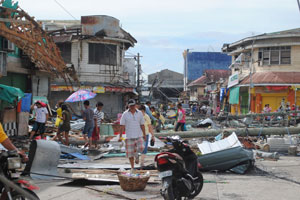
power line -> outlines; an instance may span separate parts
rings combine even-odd
[[[53,0],[67,13],[75,20],[77,20],[65,7],[56,0]]]

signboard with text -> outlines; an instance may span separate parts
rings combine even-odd
[[[239,82],[239,78],[238,73],[231,75],[228,80],[228,88],[229,88],[238,84]]]

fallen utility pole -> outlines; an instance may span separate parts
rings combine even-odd
[[[300,111],[290,111],[286,112],[280,112],[264,113],[256,113],[252,114],[238,115],[232,115],[216,117],[216,119],[220,120],[228,118],[226,119],[239,119],[255,117],[261,117],[274,116],[278,116],[289,115],[296,114],[300,113]]]
[[[208,137],[214,137],[221,133],[226,131],[230,134],[234,132],[239,136],[257,136],[274,135],[299,134],[300,132],[300,127],[272,127],[268,128],[241,128],[235,129],[231,128],[225,129],[219,129],[221,130],[213,129],[207,130],[201,129],[193,131],[187,131],[163,133],[155,133],[155,136],[158,137],[174,136],[178,135],[182,138],[187,138]]]

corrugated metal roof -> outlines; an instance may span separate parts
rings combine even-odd
[[[188,85],[188,87],[195,86],[204,85],[208,82],[208,78],[205,76],[201,76],[201,77],[192,82]]]
[[[220,78],[226,79],[231,75],[231,71],[229,70],[205,70],[206,77],[208,77],[210,82],[215,82],[220,80]]]
[[[252,76],[252,80],[253,84],[300,84],[300,72],[257,72],[259,73],[254,73]],[[240,84],[240,85],[247,84],[249,84],[250,80],[250,78],[248,75]]]

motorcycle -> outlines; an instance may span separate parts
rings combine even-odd
[[[157,168],[159,172],[159,176],[162,180],[162,185],[161,194],[165,200],[180,200],[183,198],[188,199],[192,199],[198,195],[201,191],[203,186],[203,177],[200,171],[201,165],[198,161],[197,157],[186,142],[177,137],[168,137],[165,139],[173,145],[173,149],[166,152],[162,152],[155,157],[155,161]]]
[[[30,200],[34,199],[35,200],[39,200],[38,196],[35,194],[34,190],[40,189],[38,187],[31,185],[28,181],[20,179],[19,178],[18,173],[16,173],[16,170],[21,168],[22,167],[21,162],[22,164],[22,160],[19,154],[15,151],[7,151],[0,154],[0,200]]]

